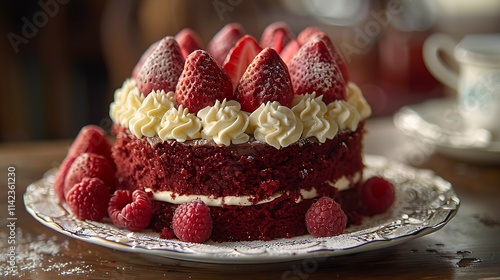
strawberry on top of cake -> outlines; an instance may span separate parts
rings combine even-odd
[[[372,113],[358,87],[349,81],[345,63],[327,35],[314,27],[306,28],[294,40],[287,26],[281,22],[269,26],[264,32],[260,44],[251,35],[245,35],[240,24],[229,24],[216,34],[207,47],[208,51],[203,50],[197,34],[189,29],[183,29],[176,37],[168,36],[154,43],[143,55],[136,66],[132,75],[115,94],[115,99],[110,108],[110,116],[115,123],[127,129],[138,138],[159,136],[161,141],[172,140],[181,141],[199,139],[213,140],[219,145],[229,145],[227,138],[238,144],[250,135],[279,149],[285,147],[303,138],[314,137],[321,141],[334,138],[338,131],[346,127],[355,130],[359,122],[367,118]],[[236,120],[230,129],[215,129],[224,126],[220,122],[222,113],[225,121],[229,114]],[[273,118],[273,123],[258,121],[268,112],[280,117]],[[287,127],[285,123],[294,127],[287,137],[278,132]],[[266,138],[252,134],[263,129],[267,131]],[[275,136],[269,136],[270,132],[276,132]],[[183,41],[177,42],[179,36]]]

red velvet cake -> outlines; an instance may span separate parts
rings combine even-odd
[[[220,52],[212,55],[204,50],[198,40],[187,40],[187,34],[194,38],[199,37],[191,30],[184,30],[175,37],[166,37],[156,43],[143,55],[133,74],[116,93],[110,111],[117,140],[112,149],[120,187],[132,190],[139,189],[150,193],[154,204],[151,226],[165,237],[172,237],[171,224],[176,206],[196,200],[208,206],[213,223],[210,239],[216,241],[266,240],[307,234],[305,214],[318,198],[328,196],[346,204],[339,193],[348,192],[361,183],[363,169],[362,156],[362,145],[364,121],[370,114],[370,109],[358,88],[348,78],[345,64],[329,38],[316,28],[306,28],[295,39],[285,24],[277,23],[266,27],[259,44],[253,37],[245,34],[237,23],[228,25],[215,35],[209,46],[233,42],[233,46],[219,46],[227,51],[221,56]],[[344,206],[351,223],[358,223],[355,204],[360,204],[349,199],[349,205]]]
[[[304,235],[323,236],[337,235],[349,224],[358,224],[361,220],[360,213],[371,213],[363,205],[363,194],[377,203],[378,199],[372,190],[363,190],[362,142],[364,133],[364,121],[372,113],[360,90],[349,78],[346,65],[330,39],[324,32],[312,27],[306,28],[295,37],[284,23],[274,23],[265,29],[259,42],[250,35],[245,35],[240,24],[229,24],[216,34],[204,50],[197,33],[187,28],[174,37],[168,36],[156,42],[143,55],[131,75],[115,93],[110,109],[116,140],[111,149],[111,157],[116,169],[116,191],[111,197],[107,211],[115,225],[137,231],[148,225],[164,238],[176,238],[189,242],[266,240]],[[61,186],[75,156],[62,165],[56,188],[60,198],[67,201],[67,190],[74,190],[73,186]],[[102,193],[104,180],[87,181],[80,188]],[[386,187],[377,190],[377,195],[388,193],[384,201],[387,206],[393,194]],[[81,191],[70,197],[80,212],[78,201]],[[77,178],[86,177],[78,169]],[[90,148],[79,148],[82,153]]]
[[[355,132],[342,133],[333,139],[321,144],[311,139],[303,139],[298,143],[279,149],[258,141],[230,146],[220,146],[208,141],[192,140],[182,143],[172,140],[152,145],[149,138],[138,139],[123,128],[117,128],[117,141],[113,148],[113,156],[118,165],[119,177],[124,187],[132,189],[145,189],[153,193],[155,200],[168,202],[159,203],[161,208],[172,209],[169,204],[175,204],[177,196],[183,203],[201,197],[211,209],[213,221],[213,231],[211,239],[215,241],[269,239],[307,234],[304,217],[314,198],[325,196],[336,197],[338,189],[331,186],[336,183],[342,189],[353,187],[359,180],[362,174],[361,141],[363,133],[362,123]],[[169,221],[162,221],[160,217],[158,223],[153,225],[156,230],[160,231],[165,227],[169,227]],[[244,202],[234,200],[245,196]],[[160,195],[163,190],[169,194]]]

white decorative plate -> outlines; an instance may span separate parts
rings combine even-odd
[[[103,222],[83,221],[76,218],[62,205],[58,203],[52,187],[54,170],[48,172],[46,176],[28,187],[24,195],[24,202],[27,210],[37,220],[48,227],[73,238],[118,250],[153,255],[175,259],[209,263],[269,263],[311,258],[320,258],[354,253],[392,246],[433,232],[441,228],[456,214],[460,203],[450,183],[435,175],[430,170],[420,170],[376,156],[365,156],[365,176],[381,175],[393,182],[396,188],[396,202],[388,213],[370,218],[365,218],[361,226],[348,227],[343,235],[326,238],[314,238],[309,235],[287,239],[263,241],[232,242],[196,244],[172,240],[159,239],[158,234],[151,231],[136,233],[116,228],[109,220]]]
[[[492,133],[484,129],[467,129],[460,114],[456,100],[451,98],[443,98],[439,99],[432,99],[422,103],[401,108],[394,116],[394,123],[397,128],[413,139],[419,140],[422,144],[431,144],[436,151],[440,153],[456,159],[475,163],[490,164],[496,164],[500,163],[500,139],[496,139]],[[422,145],[422,149],[431,150],[426,145]]]

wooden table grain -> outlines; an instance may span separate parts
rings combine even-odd
[[[180,279],[329,279],[337,278],[354,279],[500,279],[500,166],[477,165],[458,161],[422,150],[408,138],[402,135],[394,128],[391,118],[379,118],[368,121],[365,143],[365,153],[380,155],[422,168],[431,169],[439,175],[452,183],[461,201],[461,206],[456,216],[441,230],[396,246],[378,250],[328,258],[324,260],[303,260],[285,263],[241,265],[203,264],[118,251],[70,238],[40,224],[26,212],[21,198],[28,184],[41,178],[45,171],[58,165],[64,156],[71,141],[67,140],[44,142],[14,143],[0,144],[0,274],[15,279],[52,279],[60,277],[98,279],[151,279],[155,278]],[[15,207],[9,207],[13,193],[8,190],[15,191]],[[15,176],[15,184],[9,183],[8,177]],[[15,267],[10,261],[15,253]],[[15,269],[17,276],[11,275]]]

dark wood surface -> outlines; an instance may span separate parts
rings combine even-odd
[[[23,205],[22,196],[28,184],[41,178],[45,171],[58,165],[64,157],[70,141],[61,141],[0,144],[0,271],[3,276],[11,269],[9,263],[10,241],[15,239],[16,269],[21,279],[51,279],[60,277],[98,279],[149,279],[161,277],[171,279],[324,279],[342,278],[353,279],[500,279],[500,263],[500,166],[470,164],[420,150],[408,138],[401,135],[394,127],[390,118],[372,119],[367,125],[368,133],[365,140],[365,153],[381,155],[422,168],[432,169],[439,175],[452,183],[461,201],[461,206],[456,216],[441,230],[399,245],[379,250],[329,258],[325,260],[305,260],[273,264],[249,265],[219,265],[188,262],[118,251],[76,240],[56,232],[40,224],[27,213]],[[15,212],[10,217],[8,210],[8,166],[15,166]],[[15,234],[10,238],[9,217],[15,218]]]

